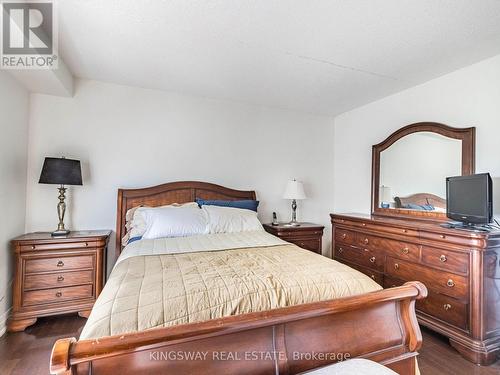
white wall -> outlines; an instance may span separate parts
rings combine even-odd
[[[461,150],[462,144],[460,140],[448,138],[435,133],[427,132],[420,132],[401,138],[380,154],[380,184],[390,187],[392,200],[395,197],[404,197],[418,193],[430,193],[446,199],[446,188],[445,179],[449,176],[456,176],[461,174],[462,154]]]
[[[2,210],[0,217],[0,337],[5,331],[5,325],[11,304],[11,287],[13,276],[13,259],[10,246],[10,240],[24,232],[25,218],[26,169],[27,161],[28,121],[29,96],[27,91],[23,88],[7,73],[0,71],[0,111],[1,115],[0,128],[0,206]]]
[[[27,193],[27,230],[53,230],[57,222],[56,206],[57,202],[56,186],[37,184],[44,156],[63,156],[83,160],[84,186],[69,188],[67,227],[72,229],[115,228],[116,196],[118,187],[143,187],[178,180],[198,180],[216,183],[236,189],[255,189],[261,203],[259,210],[262,221],[270,221],[272,211],[277,211],[281,220],[289,220],[289,202],[281,199],[287,180],[294,177],[305,182],[306,193],[311,199],[299,203],[299,219],[322,223],[329,229],[329,213],[333,207],[333,172],[332,159],[333,119],[301,113],[179,95],[165,92],[122,86],[93,81],[78,80],[74,98],[64,98],[35,94],[31,95],[30,116],[30,133]],[[327,231],[324,237],[326,246],[330,237]]]
[[[428,82],[335,117],[334,158],[335,212],[361,212],[366,213],[370,212],[371,180],[371,146],[381,141],[394,131],[407,124],[423,121],[439,122],[456,127],[476,126],[476,172],[490,172],[498,186],[500,174],[500,55],[467,67]],[[496,215],[500,214],[499,208],[496,204]],[[500,201],[498,193],[495,198],[496,203]]]

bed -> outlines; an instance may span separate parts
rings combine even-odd
[[[396,196],[394,199],[396,204],[396,208],[401,209],[409,208],[415,210],[415,209],[420,210],[426,209],[431,211],[446,212],[446,200],[434,194],[428,193],[418,193],[406,197],[402,197]]]
[[[196,198],[233,200],[255,199],[255,192],[235,190],[204,182],[174,182],[150,188],[119,190],[117,220],[117,263],[82,332],[80,339],[70,338],[59,340],[54,345],[50,365],[51,374],[164,373],[193,374],[210,372],[228,374],[296,374],[353,357],[366,358],[383,364],[401,374],[415,374],[417,351],[421,344],[421,337],[415,314],[415,300],[426,297],[427,291],[421,283],[412,282],[400,287],[382,290],[367,277],[339,263],[284,242],[266,233],[244,233],[228,235],[206,235],[193,238],[141,240],[122,247],[121,239],[125,233],[125,215],[130,208],[145,205],[154,207],[175,203],[193,202]],[[176,249],[175,254],[165,254],[165,249]]]

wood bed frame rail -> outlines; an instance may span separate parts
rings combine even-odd
[[[74,337],[56,341],[51,355],[50,372],[55,375],[105,374],[118,373],[123,375],[140,373],[155,374],[194,374],[203,373],[226,374],[295,374],[349,358],[359,357],[370,359],[383,364],[401,374],[414,375],[417,352],[421,345],[422,339],[415,313],[415,300],[427,297],[427,288],[419,282],[408,282],[402,286],[350,297],[222,318],[203,322],[187,324],[89,340],[77,341]]]

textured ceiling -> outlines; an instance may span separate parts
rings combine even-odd
[[[337,114],[500,53],[500,0],[494,0],[245,0],[63,0],[59,2],[60,50],[63,58],[75,76],[129,85],[330,115]]]

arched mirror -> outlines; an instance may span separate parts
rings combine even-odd
[[[455,128],[437,123],[426,122],[408,125],[395,132],[382,142],[373,146],[372,155],[372,214],[382,216],[389,216],[435,220],[446,220],[446,177],[473,174],[475,170],[475,128]]]

